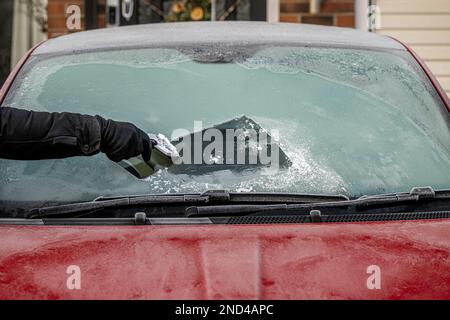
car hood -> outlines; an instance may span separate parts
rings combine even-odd
[[[431,220],[425,221],[321,224],[233,225],[165,226],[0,226],[0,299],[123,299],[127,298],[144,299],[353,299],[450,298],[450,220]],[[72,275],[71,266],[79,267],[80,289],[69,289],[68,284]],[[379,289],[366,285],[379,275]],[[380,269],[374,275],[373,266]]]

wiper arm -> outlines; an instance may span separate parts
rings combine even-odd
[[[416,202],[424,200],[450,199],[450,190],[435,191],[430,187],[415,187],[408,193],[387,194],[385,195],[365,196],[352,200],[334,201],[316,202],[300,204],[286,204],[264,205],[227,205],[205,206],[193,206],[186,208],[185,213],[187,217],[231,216],[248,215],[278,211],[298,211],[303,209],[313,210],[317,210],[329,208],[343,208],[352,206],[358,208],[376,206],[386,206],[392,204],[399,204],[405,202]]]
[[[25,217],[28,218],[40,218],[58,215],[64,215],[89,211],[94,211],[123,207],[150,205],[177,204],[190,204],[207,203],[214,200],[217,201],[227,201],[227,195],[213,191],[209,193],[197,194],[177,194],[155,195],[143,195],[120,197],[99,197],[92,201],[75,203],[31,209]]]
[[[100,197],[88,202],[73,203],[61,205],[31,209],[25,216],[27,218],[39,218],[95,211],[114,208],[124,207],[154,205],[171,205],[175,204],[186,205],[203,205],[211,203],[264,203],[268,204],[279,203],[299,203],[339,201],[345,201],[349,199],[345,196],[341,195],[324,195],[302,194],[278,193],[255,193],[251,192],[245,193],[233,193],[223,190],[209,190],[200,194],[176,194],[154,195],[142,195],[119,197]]]

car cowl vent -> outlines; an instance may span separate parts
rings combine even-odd
[[[336,215],[324,216],[324,222],[328,222],[332,223],[337,222],[355,222],[378,221],[388,221],[411,220],[436,219],[441,219],[450,218],[450,211],[436,211],[432,212],[422,212],[398,213],[376,214],[362,214],[340,215]]]
[[[295,215],[289,215],[285,216],[253,216],[231,217],[227,224],[275,224],[302,223],[309,222],[309,216]]]
[[[374,214],[356,214],[324,215],[321,216],[321,222],[326,223],[353,222],[387,221],[417,220],[436,219],[446,219],[450,218],[450,211],[432,211],[430,212],[419,212],[397,213],[388,213],[384,214],[380,213]],[[279,224],[302,223],[311,223],[311,219],[309,215],[285,215],[287,216],[278,215],[276,216],[250,216],[232,217],[228,220],[227,224]]]

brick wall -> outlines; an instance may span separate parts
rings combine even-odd
[[[66,25],[66,20],[68,15],[66,13],[67,8],[71,5],[78,5],[81,10],[81,27],[83,31],[85,29],[84,12],[84,0],[48,0],[47,10],[48,20],[48,37],[51,38],[72,32],[74,31],[67,30]],[[98,11],[97,20],[97,26],[100,28],[105,27],[106,23],[105,16],[105,6],[106,0],[98,0],[97,13]]]
[[[336,26],[345,27],[355,27],[354,10],[354,0],[322,0],[320,6],[320,10],[318,14],[310,14],[309,0],[280,0],[280,22],[291,22],[315,24]]]

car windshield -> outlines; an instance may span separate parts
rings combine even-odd
[[[67,111],[101,116],[112,119],[132,122],[148,133],[161,133],[170,138],[178,130],[194,132],[199,123],[206,128],[238,119],[258,125],[266,132],[277,133],[277,143],[290,164],[269,173],[257,166],[237,170],[224,166],[211,171],[160,170],[146,179],[138,179],[102,154],[88,157],[35,161],[0,160],[0,200],[16,202],[66,202],[91,200],[99,196],[200,192],[210,189],[226,189],[231,191],[342,194],[352,197],[409,190],[414,186],[431,186],[436,189],[449,188],[450,156],[450,132],[447,112],[423,73],[404,51],[387,52],[363,49],[278,46],[251,46],[211,45],[212,46],[148,48],[90,52],[49,56],[32,56],[16,79],[3,104],[12,107],[55,112]]]

